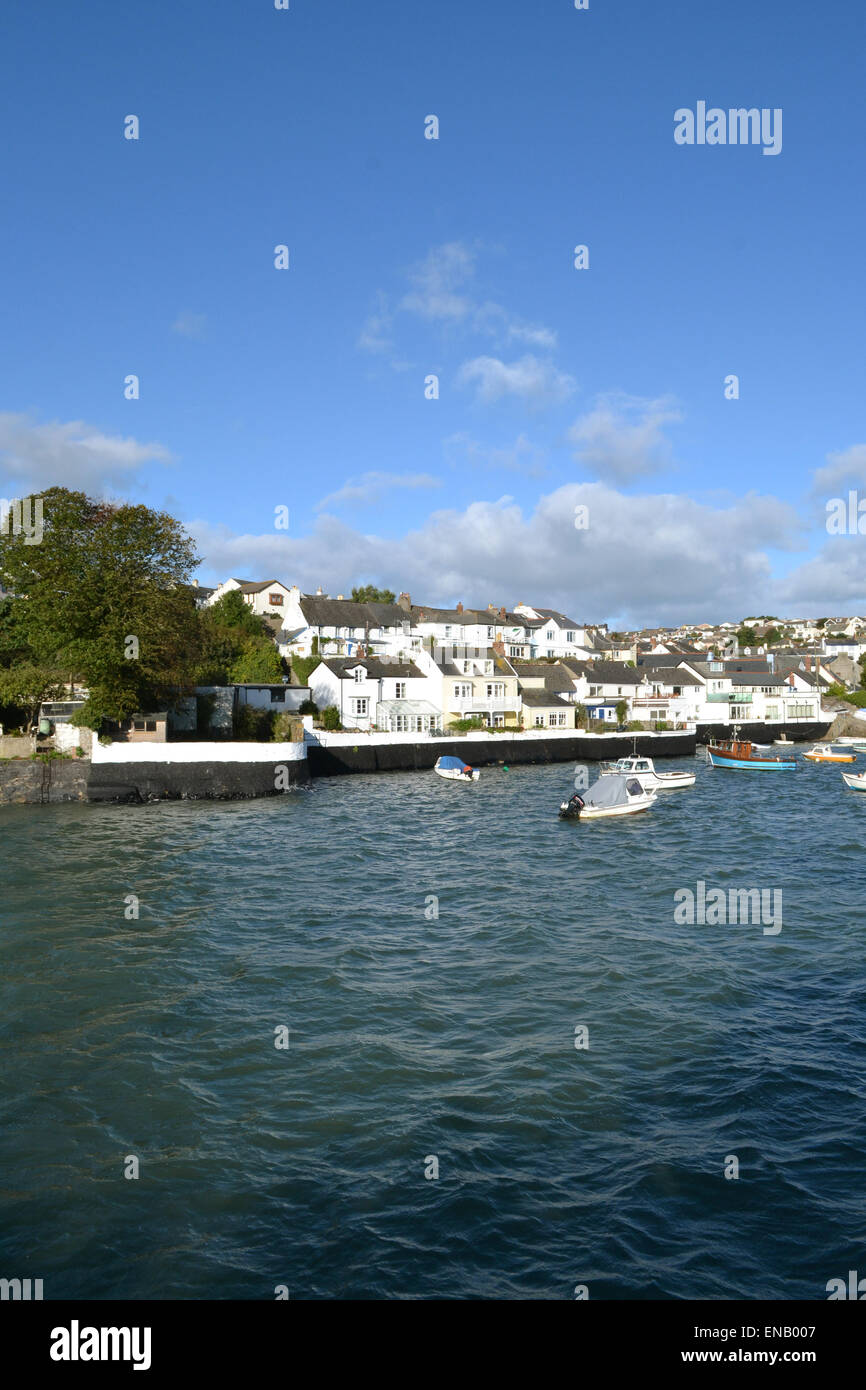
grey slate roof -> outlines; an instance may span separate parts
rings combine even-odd
[[[554,692],[544,690],[522,689],[520,693],[523,704],[530,707],[553,707],[567,709],[574,709],[574,705]]]
[[[324,657],[321,663],[341,679],[359,666],[363,666],[371,679],[378,679],[391,677],[402,678],[424,678],[424,672],[412,662],[386,662],[374,657]]]
[[[371,603],[304,595],[300,600],[300,607],[308,626],[315,627],[379,628],[384,627],[400,628],[402,623],[408,619],[407,613],[399,604]]]

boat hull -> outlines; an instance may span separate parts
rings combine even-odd
[[[794,760],[782,759],[763,759],[759,758],[747,759],[717,751],[710,748],[708,753],[711,764],[716,767],[734,770],[763,771],[783,771],[796,770],[797,764]]]
[[[650,796],[643,800],[622,806],[598,808],[586,807],[581,810],[578,817],[581,821],[615,817],[631,814],[635,814],[646,810],[654,803],[655,797]]]
[[[848,787],[856,791],[866,792],[866,774],[857,774],[841,773],[843,779]]]

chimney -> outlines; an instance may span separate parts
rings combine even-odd
[[[496,640],[492,642],[491,646],[492,650],[496,652],[497,656],[501,658],[505,658],[505,647],[500,634]]]
[[[401,592],[398,597],[398,604],[407,612],[409,612],[411,608],[411,597],[409,593],[405,592]]]
[[[337,594],[337,599],[338,601],[342,601],[344,597],[342,594]]]
[[[323,596],[323,591],[321,587],[322,586],[318,586],[316,592],[316,596]]]
[[[506,610],[504,606],[499,608],[499,614],[500,618],[504,621],[506,618]]]
[[[462,614],[464,610],[462,602],[458,602],[456,606],[456,613]]]

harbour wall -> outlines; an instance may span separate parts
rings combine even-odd
[[[740,739],[764,744],[769,743],[785,734],[788,740],[797,742],[814,741],[825,736],[831,723],[830,717],[820,722],[793,722],[783,723],[755,722],[751,723],[745,722],[738,724]],[[699,724],[697,732],[697,740],[700,745],[719,740],[732,740],[734,726],[730,724],[720,723],[718,724]]]
[[[301,742],[273,743],[118,743],[105,746],[94,741],[87,790],[88,801],[231,800],[278,795],[292,787],[309,782],[309,772],[305,745]]]
[[[520,735],[496,734],[456,738],[420,738],[404,735],[315,734],[307,743],[307,756],[312,777],[372,772],[430,770],[441,755],[453,755],[476,767],[502,763],[516,765],[562,762],[590,762],[630,755],[636,746],[638,754],[659,757],[689,756],[695,753],[696,739],[694,732],[595,734],[571,731],[547,731]]]
[[[51,804],[63,802],[82,802],[87,800],[88,780],[91,764],[86,760],[49,759],[45,761],[18,756],[8,761],[0,761],[0,804]]]

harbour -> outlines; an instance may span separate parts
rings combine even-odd
[[[3,1073],[0,1165],[16,1179],[0,1195],[3,1267],[44,1281],[44,1298],[268,1299],[281,1284],[296,1298],[571,1298],[581,1282],[599,1299],[824,1298],[828,1270],[848,1268],[853,1214],[850,1176],[866,1159],[863,1123],[862,981],[850,969],[861,922],[863,799],[842,794],[839,770],[803,765],[794,797],[773,795],[767,781],[712,770],[702,756],[656,761],[659,770],[693,769],[696,786],[667,795],[647,814],[583,827],[558,821],[555,808],[573,780],[566,764],[486,768],[472,788],[455,787],[427,771],[315,778],[309,788],[255,801],[3,808],[4,1031],[16,1041],[16,1074]],[[785,886],[782,930],[766,935],[760,921],[679,923],[677,891],[704,881],[716,888]],[[123,1178],[126,1155],[139,1157],[141,1180]],[[740,1181],[725,1179],[728,1156],[739,1157]],[[288,1049],[275,1049],[275,1027],[288,1028]],[[425,1178],[428,1156],[438,1157],[438,1179]],[[45,894],[41,864],[51,864],[52,892]],[[126,895],[139,899],[138,917],[127,918]]]

